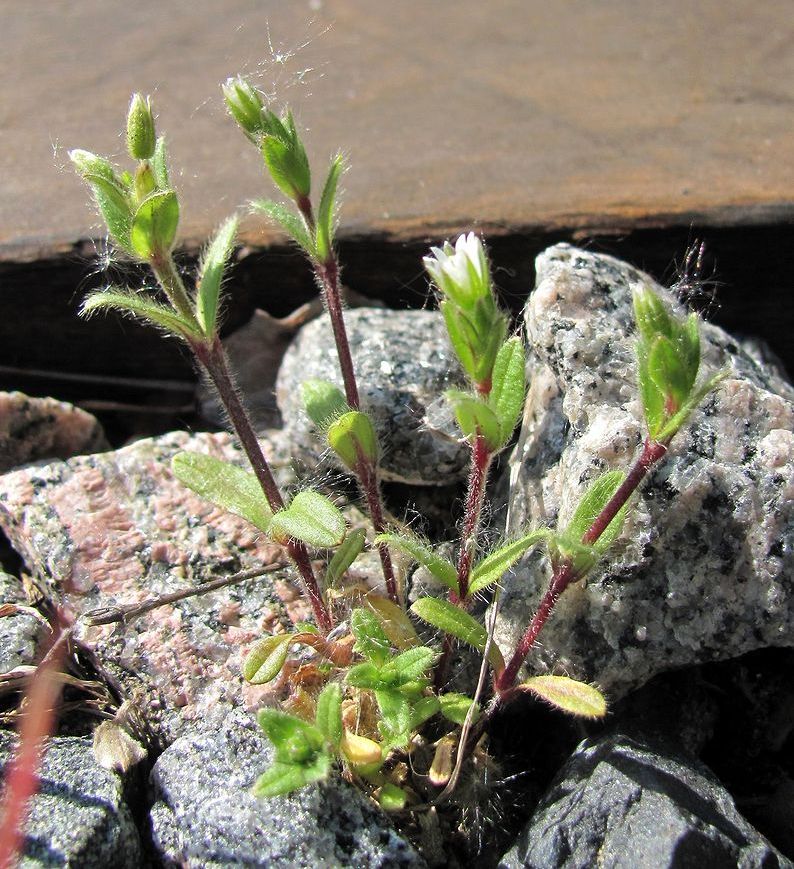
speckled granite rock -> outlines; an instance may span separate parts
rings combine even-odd
[[[21,867],[79,867],[83,869],[105,869],[109,866],[134,869],[143,865],[141,845],[132,814],[123,797],[123,784],[120,776],[99,766],[94,759],[90,740],[74,737],[56,737],[51,739],[41,767],[39,791],[32,801],[30,814],[27,822],[23,856],[20,862]],[[15,743],[15,735],[0,730],[0,768],[9,761]]]
[[[37,662],[40,646],[46,632],[46,627],[36,616],[23,612],[19,612],[0,618],[0,675],[22,665],[31,665]],[[28,601],[22,583],[14,577],[0,572],[0,606],[5,603],[27,605]]]
[[[346,311],[346,322],[363,407],[370,412],[380,436],[383,449],[381,468],[383,479],[422,485],[446,485],[466,477],[469,453],[465,443],[459,442],[454,419],[442,396],[447,388],[460,388],[463,382],[458,364],[448,343],[442,318],[438,312],[389,310],[362,308]],[[300,384],[307,379],[324,379],[342,385],[330,323],[326,315],[303,327],[285,356],[277,379],[277,399],[294,454],[300,462],[311,468],[316,467],[327,448],[306,417],[301,400]]]
[[[749,869],[790,869],[794,864],[768,843],[738,812],[732,798],[706,768],[658,746],[619,733],[582,742],[549,789],[516,844],[499,862],[500,869],[518,869],[522,867],[566,869],[625,869],[657,869],[661,867],[745,867]]]
[[[19,392],[0,392],[0,473],[33,461],[56,458],[65,459],[75,455],[95,452],[109,448],[100,423],[90,414],[67,403],[50,398],[32,398]]]
[[[528,662],[533,671],[559,671],[599,683],[614,699],[660,671],[697,662],[730,658],[763,646],[794,646],[794,388],[749,356],[722,330],[706,323],[702,329],[705,374],[727,366],[729,376],[673,441],[669,455],[643,488],[610,564],[565,593]],[[568,519],[587,481],[606,468],[627,468],[644,436],[633,358],[631,287],[639,282],[653,283],[649,277],[612,258],[558,244],[537,258],[537,287],[526,308],[531,385],[520,439],[511,462],[511,529]],[[547,584],[547,568],[539,558],[530,556],[507,580],[497,637],[502,649],[511,649]],[[669,303],[672,294],[655,287]]]
[[[120,450],[22,470],[0,477],[0,525],[31,570],[50,582],[54,594],[76,613],[103,606],[132,602],[280,559],[281,552],[244,521],[205,502],[180,485],[170,473],[170,458],[183,448],[242,462],[242,456],[228,435],[175,433],[139,442]],[[242,684],[238,663],[252,642],[279,625],[310,617],[287,569],[230,588],[156,609],[123,627],[82,627],[79,634],[95,649],[101,662],[140,704],[151,724],[166,738],[173,738],[184,720],[222,714],[239,702],[258,707],[267,690]],[[263,441],[266,452],[281,466],[273,441]]]
[[[250,794],[251,786],[272,760],[272,748],[250,716],[236,710],[217,728],[206,728],[180,738],[159,757],[150,777],[156,801],[150,813],[154,845],[167,866],[206,867],[320,867],[421,867],[425,865],[409,843],[395,832],[389,820],[354,787],[337,780],[306,788],[290,796],[260,800]]]

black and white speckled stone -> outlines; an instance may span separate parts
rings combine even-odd
[[[200,729],[179,739],[160,756],[150,776],[156,801],[150,813],[154,845],[166,866],[209,867],[330,867],[422,867],[426,865],[410,844],[395,832],[389,820],[357,788],[335,779],[308,787],[288,796],[259,800],[249,792],[255,781],[272,761],[273,748],[249,716],[238,710],[229,715],[220,728]]]
[[[702,325],[703,377],[727,367],[729,375],[673,441],[669,454],[643,487],[609,563],[564,594],[528,662],[532,672],[564,672],[599,684],[615,698],[664,670],[703,661],[724,660],[762,646],[794,646],[794,390],[776,371],[761,364],[715,325]],[[537,287],[525,309],[531,385],[520,438],[511,462],[511,530],[568,520],[587,482],[603,470],[629,467],[645,435],[635,378],[631,287],[653,280],[618,260],[558,244],[537,259]],[[496,640],[505,652],[511,649],[535,608],[549,577],[544,560],[531,556],[507,580]],[[653,285],[667,302],[681,308],[670,292]]]
[[[470,450],[460,437],[452,414],[442,396],[446,389],[463,387],[464,379],[447,339],[443,320],[439,312],[417,311],[397,311],[369,308],[360,308],[346,311],[346,323],[363,409],[369,412],[378,431],[382,447],[381,470],[383,479],[419,485],[446,485],[466,478]],[[277,382],[277,400],[295,457],[310,469],[316,467],[327,452],[327,446],[305,414],[302,403],[300,385],[306,379],[324,379],[342,385],[330,322],[326,315],[304,326],[285,355]]]
[[[131,811],[124,799],[122,779],[119,775],[103,768],[95,761],[90,738],[54,737],[49,742],[40,771],[40,787],[32,802],[26,826],[21,867],[79,867],[83,869],[105,869],[110,866],[120,869],[136,869],[143,864],[140,840]],[[0,769],[9,761],[15,742],[15,735],[0,730]]]
[[[657,869],[661,867],[745,867],[751,869],[790,869],[793,865],[739,814],[732,798],[706,767],[662,746],[619,733],[582,741],[541,801],[536,811],[514,845],[499,863],[500,869],[518,869],[522,867],[566,869]]]
[[[0,618],[0,673],[5,673],[19,666],[32,665],[38,662],[41,644],[47,631],[46,627],[41,620],[30,614],[22,612]],[[16,578],[0,572],[0,605],[7,603],[27,605],[27,598],[22,583]]]

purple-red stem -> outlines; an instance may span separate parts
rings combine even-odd
[[[355,471],[367,501],[375,533],[380,534],[386,530],[381,501],[377,476],[377,466],[359,453]],[[388,596],[395,603],[399,603],[398,591],[392,563],[388,547],[382,543],[377,546],[382,566]]]
[[[469,579],[473,557],[476,545],[476,537],[484,498],[487,476],[492,454],[487,445],[484,437],[478,433],[471,447],[471,463],[461,536],[461,546],[458,564],[458,581],[459,593],[457,597],[463,602],[467,600]]]
[[[496,680],[495,686],[498,693],[502,696],[514,686],[519,671],[561,595],[578,576],[573,564],[567,559],[555,570],[550,583],[530,624],[522,637],[505,669]],[[622,483],[583,536],[581,542],[586,545],[594,544],[638,487],[649,471],[667,453],[667,444],[647,439],[640,455]]]
[[[197,343],[190,345],[198,360],[207,372],[229,417],[230,421],[273,512],[283,509],[285,505],[277,484],[259,443],[247,412],[239,398],[233,377],[229,369],[220,339],[216,338],[211,345]],[[319,628],[326,633],[332,629],[333,621],[323,599],[311,565],[306,545],[299,541],[291,541],[287,546],[287,551],[301,575]]]
[[[354,410],[360,410],[360,400],[342,308],[341,296],[339,288],[339,268],[336,258],[332,255],[324,263],[315,263],[315,269],[318,279],[323,287],[327,309],[330,317],[342,375],[347,403]]]

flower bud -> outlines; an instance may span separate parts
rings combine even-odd
[[[222,86],[222,90],[225,102],[230,113],[250,139],[254,142],[264,132],[263,109],[263,103],[259,92],[241,77],[227,79]]]
[[[154,154],[156,143],[156,137],[154,121],[149,97],[144,98],[142,94],[137,93],[132,96],[127,118],[127,138],[128,152],[133,159],[142,160],[149,160]]]

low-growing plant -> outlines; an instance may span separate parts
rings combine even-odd
[[[699,381],[701,357],[697,316],[678,317],[646,286],[635,293],[637,380],[648,434],[630,470],[610,470],[592,481],[565,528],[528,528],[519,536],[488,547],[480,526],[493,459],[509,444],[525,401],[525,348],[496,297],[484,243],[473,232],[431,249],[423,264],[440,297],[440,308],[450,341],[470,386],[445,393],[470,452],[470,471],[454,559],[443,548],[387,524],[380,494],[378,434],[361,400],[344,321],[336,246],[337,191],[344,160],[333,157],[315,209],[309,162],[291,112],[275,113],[251,84],[239,77],[222,86],[229,112],[261,154],[267,172],[288,203],[264,200],[253,205],[286,232],[308,258],[327,308],[337,346],[343,390],[328,381],[309,381],[302,386],[305,409],[342,465],[356,477],[371,519],[373,536],[348,528],[342,512],[326,494],[306,488],[290,496],[278,488],[237,389],[218,331],[222,283],[235,243],[237,218],[227,219],[206,248],[194,280],[186,284],[172,257],[181,209],[170,180],[164,139],[156,136],[150,99],[134,95],[127,118],[127,141],[134,168],[122,171],[103,158],[82,150],[71,151],[72,162],[90,187],[118,253],[150,267],[158,288],[109,288],[92,294],[83,303],[83,315],[110,308],[148,322],[185,343],[216,389],[251,467],[250,471],[205,455],[182,452],[172,460],[175,477],[199,495],[244,518],[286,551],[314,614],[314,624],[296,625],[294,632],[264,636],[247,652],[242,675],[256,685],[291,676],[286,664],[295,645],[313,649],[318,688],[294,682],[286,708],[261,710],[257,720],[275,748],[275,761],[254,786],[260,796],[280,795],[327,776],[336,763],[372,790],[384,807],[397,810],[420,802],[400,760],[431,721],[437,751],[428,775],[440,798],[450,793],[462,763],[497,708],[525,690],[574,715],[596,718],[606,714],[606,700],[596,688],[563,676],[541,675],[519,681],[519,672],[562,592],[593,570],[620,533],[634,493],[719,376]],[[550,583],[515,650],[500,650],[489,627],[470,612],[474,598],[488,595],[524,555],[537,546],[545,547],[553,569]],[[408,608],[391,555],[395,549],[424,568],[446,591],[446,597],[422,596]],[[483,656],[480,683],[473,697],[449,690],[449,662],[459,642]],[[365,549],[375,547],[380,557],[384,582],[373,590],[351,587],[346,572]],[[419,638],[418,625],[436,630],[438,640],[428,644]],[[313,568],[312,553],[329,553],[321,576]]]

